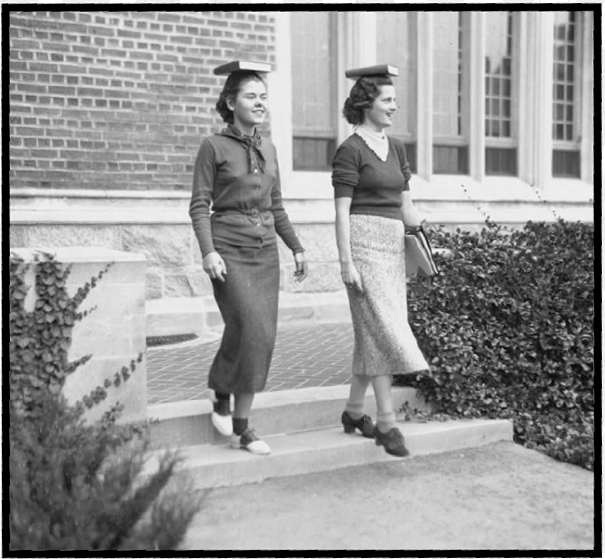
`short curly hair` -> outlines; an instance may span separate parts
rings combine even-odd
[[[353,86],[348,97],[345,101],[342,113],[346,120],[353,125],[359,125],[363,123],[364,117],[364,111],[371,108],[375,100],[380,94],[379,86],[390,85],[394,85],[389,76],[373,76],[371,77],[360,77]]]
[[[239,93],[244,83],[251,80],[255,80],[265,84],[263,78],[256,72],[248,70],[234,71],[229,75],[226,81],[216,104],[216,109],[223,121],[229,124],[233,124],[234,120],[234,115],[232,110],[227,105],[228,100],[234,101]]]

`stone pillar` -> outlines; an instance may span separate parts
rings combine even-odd
[[[419,12],[417,16],[417,48],[418,58],[417,105],[417,174],[427,181],[431,181],[433,165],[433,156],[432,152],[433,132],[432,108],[433,88],[432,64],[431,59],[433,48],[432,25],[432,14],[428,12]]]
[[[76,323],[72,331],[72,342],[68,355],[70,362],[90,353],[92,358],[68,377],[64,387],[64,394],[70,403],[81,399],[109,379],[113,383],[107,390],[108,396],[105,401],[89,410],[85,416],[90,420],[99,419],[107,409],[118,401],[125,406],[121,421],[133,421],[145,419],[147,412],[147,381],[145,355],[146,341],[145,298],[145,256],[110,249],[90,247],[79,248],[21,248],[11,249],[27,263],[32,263],[34,255],[37,250],[54,254],[58,262],[73,266],[65,287],[71,297],[86,283],[111,263],[109,270],[97,283],[79,308],[79,312],[93,308],[92,312]],[[113,385],[114,374],[124,367],[129,368],[130,364],[140,353],[144,354],[142,362],[138,363],[127,382],[122,382],[118,388]],[[34,275],[32,268],[25,279],[30,287],[26,307],[31,310],[34,300]]]
[[[270,105],[271,125],[271,136],[273,143],[277,146],[282,192],[284,198],[290,197],[292,187],[293,151],[292,124],[292,63],[291,40],[290,33],[292,16],[296,17],[293,12],[272,12],[275,22],[275,39],[277,47],[275,55],[276,59],[275,70],[267,76]]]
[[[468,38],[470,62],[470,90],[469,139],[470,173],[472,179],[479,183],[484,180],[485,174],[485,75],[484,71],[485,65],[485,15],[481,12],[470,12],[470,33]]]
[[[552,135],[553,109],[553,44],[554,12],[528,12],[528,43],[527,47],[532,65],[530,69],[529,86],[532,90],[528,100],[529,113],[524,124],[531,123],[531,134],[528,144],[531,149],[529,156],[531,161],[531,174],[526,174],[523,179],[544,193],[552,179],[553,143]]]

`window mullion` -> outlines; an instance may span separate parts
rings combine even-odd
[[[348,12],[338,12],[335,19],[336,31],[336,57],[337,61],[336,65],[337,77],[336,81],[337,87],[337,106],[339,115],[345,100],[348,96],[352,84],[344,75],[345,70],[351,67],[350,50],[351,35],[348,31]],[[352,126],[343,118],[338,118],[337,125],[337,144],[341,143],[352,133]]]
[[[291,18],[290,12],[274,12],[276,35],[276,42],[283,46],[275,52],[275,72],[269,73],[267,77],[271,120],[271,137],[273,142],[278,148],[278,156],[282,186],[282,192],[285,197],[289,194],[288,190],[292,184],[291,177],[293,165],[292,149],[293,143],[292,108],[292,75],[290,30]]]
[[[521,12],[520,17],[519,50],[528,55],[518,57],[518,66],[519,86],[517,119],[518,157],[518,169],[519,177],[526,182],[532,183],[534,174],[534,152],[532,148],[532,139],[534,123],[534,105],[536,92],[534,88],[537,43],[536,38],[537,12]]]
[[[417,157],[417,173],[427,181],[431,179],[433,166],[432,148],[433,140],[432,106],[433,92],[433,72],[432,55],[433,45],[431,12],[418,12],[417,39],[418,68],[425,68],[426,72],[418,72],[417,87]]]
[[[532,92],[531,104],[530,106],[533,111],[533,124],[531,128],[533,132],[530,138],[530,142],[533,147],[533,177],[528,182],[543,190],[551,181],[552,175],[552,150],[553,104],[554,100],[553,91],[554,80],[553,75],[554,56],[553,51],[554,12],[532,12],[534,32],[530,36],[534,38],[535,63],[531,77],[530,85]]]
[[[485,12],[471,12],[471,29],[469,43],[470,75],[470,122],[469,139],[470,175],[476,182],[481,182],[485,175],[485,164],[484,160],[485,146],[484,124],[485,120],[485,74],[484,70],[485,48],[484,38],[485,22]]]

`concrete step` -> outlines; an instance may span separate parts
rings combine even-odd
[[[223,322],[213,296],[178,298],[165,298],[146,301],[146,320],[147,336],[167,336],[193,333],[204,339],[214,339],[223,331]],[[286,324],[334,322],[350,322],[350,314],[346,292],[340,291],[320,293],[292,293],[280,292],[278,319],[279,324]]]
[[[227,444],[207,444],[182,449],[181,454],[184,460],[178,472],[185,472],[191,477],[196,489],[234,486],[259,482],[269,478],[333,470],[346,467],[401,459],[387,454],[382,447],[376,447],[374,440],[365,438],[358,434],[352,435],[345,434],[340,426],[290,434],[262,436],[272,449],[271,454],[264,456],[254,455],[244,450],[234,449]],[[404,436],[410,455],[402,460],[416,456],[475,447],[499,441],[511,441],[513,436],[512,423],[504,420],[460,420],[456,421],[419,423],[400,422],[399,427]],[[156,468],[157,457],[153,457],[146,468]]]
[[[349,389],[348,384],[326,387],[316,387],[260,393],[256,395],[250,419],[250,424],[260,436],[296,432],[335,426],[339,425],[341,415],[348,397]],[[226,440],[216,432],[211,423],[212,404],[209,399],[157,404],[148,406],[148,418],[154,420],[150,428],[153,447],[185,447],[206,444],[222,444]],[[410,408],[429,412],[430,408],[416,393],[414,388],[394,387],[392,393],[395,410],[400,409],[406,401]],[[376,419],[376,408],[374,394],[370,387],[366,396],[365,411]]]

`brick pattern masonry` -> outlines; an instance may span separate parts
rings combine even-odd
[[[219,129],[223,124],[213,108],[224,80],[213,75],[212,67],[240,57],[274,62],[274,22],[269,12],[208,12],[191,10],[184,12],[133,11],[129,12],[25,11],[10,12],[10,187],[157,190],[189,190],[195,153],[203,136]]]
[[[267,384],[266,391],[273,391],[347,384],[351,378],[351,367],[353,348],[353,334],[351,323],[336,323],[305,326],[279,327],[275,350]],[[148,403],[152,404],[209,398],[211,394],[207,388],[207,376],[220,342],[216,340],[208,343],[158,347],[147,350],[147,369]]]

